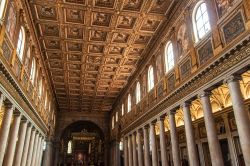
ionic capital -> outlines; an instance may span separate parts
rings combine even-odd
[[[203,91],[198,94],[198,98],[209,97],[210,97],[212,93],[209,91]]]
[[[228,83],[235,82],[243,79],[242,78],[240,75],[232,75],[228,77],[224,80],[225,85],[226,84],[230,84]]]
[[[187,102],[183,102],[180,106],[182,108],[186,107],[190,108],[191,104],[191,102],[189,101],[185,101]]]

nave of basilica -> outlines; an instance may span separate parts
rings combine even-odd
[[[0,0],[0,166],[250,166],[250,0]]]

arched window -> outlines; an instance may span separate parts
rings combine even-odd
[[[140,102],[141,98],[140,84],[140,82],[137,82],[136,89],[136,104],[138,104]]]
[[[211,29],[209,21],[209,18],[207,10],[206,4],[203,0],[199,2],[194,9],[193,18],[193,25],[195,36],[196,42],[197,42],[203,38]]]
[[[127,108],[128,110],[126,111],[130,112],[131,110],[131,95],[130,94],[128,95]]]
[[[124,104],[122,104],[121,113],[122,117],[124,114]]]
[[[6,0],[0,0],[0,19],[3,18],[5,8],[6,4]]]
[[[39,82],[39,86],[38,97],[41,98],[42,94],[42,77]]]
[[[121,140],[119,144],[119,148],[122,152],[123,148],[123,140]]]
[[[45,100],[44,107],[46,111],[47,108],[47,92],[45,96]]]
[[[111,123],[112,127],[111,125],[112,129],[114,129],[114,122],[115,124],[114,120],[114,116],[112,116],[112,125]]]
[[[68,143],[67,152],[67,154],[72,154],[72,143],[71,139]]]
[[[31,79],[32,84],[34,84],[35,78],[36,65],[36,61],[35,58],[33,58],[31,66],[30,77],[30,81]]]
[[[119,117],[118,116],[118,112],[116,112],[116,122],[117,122]]]
[[[154,84],[154,73],[152,65],[151,65],[148,70],[148,90],[149,92],[152,88],[153,90]]]
[[[173,68],[174,66],[174,59],[173,46],[171,42],[168,42],[167,46],[166,44],[165,53],[165,71],[167,72]]]
[[[25,28],[21,27],[19,33],[17,45],[17,51],[16,49],[17,53],[17,54],[21,62],[22,62],[23,56],[23,52],[24,48],[25,36],[24,29]]]

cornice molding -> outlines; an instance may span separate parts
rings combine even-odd
[[[34,107],[30,102],[29,100],[23,92],[23,91],[19,86],[17,83],[17,82],[12,76],[6,68],[0,58],[0,82],[2,86],[21,107],[28,115],[39,127],[45,134],[47,133],[49,129],[48,128],[41,118],[37,113]]]

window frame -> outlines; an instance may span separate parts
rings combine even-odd
[[[152,90],[153,89],[155,85],[153,84],[155,84],[154,81],[154,69],[152,65],[150,65],[148,69],[148,84],[147,89],[148,87],[148,92]]]
[[[117,111],[115,115],[116,119],[115,117],[116,120],[114,121],[118,122],[119,116]]]
[[[112,117],[111,124],[111,128],[114,129],[114,124],[115,122],[114,118],[114,114]]]
[[[123,117],[124,113],[124,103],[122,103],[121,110],[121,114]]]
[[[1,21],[4,17],[5,10],[6,8],[7,0],[1,0],[0,5],[0,19]]]
[[[34,57],[33,57],[30,71],[30,79],[33,85],[34,85],[36,72],[36,61]]]
[[[138,104],[141,100],[141,88],[140,90],[141,86],[139,80],[136,85],[136,104]]]
[[[67,148],[67,154],[72,154],[72,148],[73,144],[71,139],[68,143]]]
[[[168,41],[165,47],[164,57],[165,63],[165,73],[167,73],[174,68],[175,64],[175,58],[173,44],[170,40],[169,43]],[[170,48],[171,50],[169,53]]]
[[[128,94],[127,105],[127,112],[130,112],[132,108],[132,102],[131,104],[132,100],[131,102],[131,96],[132,95]]]
[[[17,56],[22,63],[23,61],[24,52],[25,40],[25,33],[24,28],[25,27],[21,26],[18,37],[16,51]]]
[[[204,0],[200,0],[195,6],[193,10],[192,16],[193,32],[194,30],[195,42],[197,43],[206,37],[211,31],[211,26],[208,10],[206,2]],[[197,22],[197,18],[196,20],[198,10],[200,9],[202,4],[205,4],[206,10],[203,14],[202,12],[200,17],[204,18],[203,17],[206,12],[208,19],[208,21],[204,23],[203,19],[202,18],[202,23],[203,23],[201,27],[203,27],[204,29],[204,27],[207,23],[209,28],[208,30],[204,32],[204,35],[200,37],[199,31],[197,25],[198,25]]]

